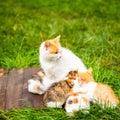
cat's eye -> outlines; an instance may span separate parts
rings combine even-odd
[[[58,54],[57,50],[54,54]]]
[[[58,54],[59,51],[55,51],[54,54]]]
[[[68,104],[72,104],[73,102],[74,101],[70,100],[69,99]]]

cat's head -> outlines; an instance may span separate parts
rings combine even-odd
[[[78,78],[78,80],[80,84],[84,83],[88,83],[94,81],[94,79],[92,73],[92,68],[90,68],[85,72],[79,73]]]
[[[50,40],[47,40],[42,43],[40,49],[41,47],[40,52],[40,54],[44,54],[44,56],[47,56],[45,57],[51,60],[52,59],[58,59],[62,56],[60,56],[61,54],[61,50],[60,39],[60,35],[55,38]]]

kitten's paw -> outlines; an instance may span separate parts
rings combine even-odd
[[[74,113],[72,112],[66,112],[66,115],[72,117],[74,117]]]
[[[40,94],[40,95],[44,93],[40,88],[39,86],[39,82],[40,81],[31,79],[29,80],[28,81],[28,92],[36,94]]]
[[[62,108],[63,103],[61,102],[50,102],[46,103],[47,108],[48,107],[55,108]]]
[[[82,112],[85,114],[89,114],[89,109],[82,109]]]

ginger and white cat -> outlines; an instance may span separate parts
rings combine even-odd
[[[48,40],[42,43],[40,47],[40,54],[39,58],[41,66],[45,73],[46,77],[50,79],[51,80],[55,81],[59,81],[63,79],[64,79],[64,78],[70,71],[74,71],[74,70],[78,69],[79,72],[85,72],[86,70],[86,68],[82,61],[74,54],[69,50],[65,48],[61,47],[59,40],[60,42],[60,36],[57,37],[51,40]]]
[[[118,105],[119,104],[119,100],[110,86],[106,85],[107,84],[99,83],[95,82],[93,77],[92,74],[92,69],[88,69],[88,71],[87,72],[79,73],[78,84],[79,82],[80,87],[77,89],[78,88],[74,89],[74,91],[77,90],[76,93],[77,91],[86,92],[86,94],[90,101],[92,101],[97,103],[103,107],[103,108],[106,107],[114,107]]]
[[[78,93],[74,93],[69,96],[66,101],[65,105],[65,109],[67,113],[67,115],[72,116],[74,116],[74,113],[79,111],[80,110],[84,110],[85,113],[89,113],[89,111],[88,111],[90,108],[90,102],[88,98],[85,93],[77,92]]]
[[[61,46],[59,40],[60,42],[60,36],[57,36],[56,38],[49,40],[44,41],[41,45],[39,51],[40,53],[39,58],[40,64],[45,74],[44,78],[43,76],[43,81],[41,84],[39,81],[39,86],[41,90],[42,91],[38,93],[41,94],[43,94],[51,85],[62,80],[64,80],[65,76],[67,76],[67,75],[70,71],[74,71],[74,70],[78,69],[79,72],[85,72],[86,70],[86,68],[84,64],[83,63],[80,58],[79,58],[73,53],[69,50]],[[38,84],[38,82],[35,83]],[[29,82],[30,84],[30,79]],[[31,92],[33,91],[28,91]],[[29,88],[29,85],[28,86]]]

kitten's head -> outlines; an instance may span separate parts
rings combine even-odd
[[[75,71],[70,71],[67,76],[66,76],[64,80],[66,80],[66,81],[70,88],[73,88],[75,84],[78,77],[78,70],[73,70]]]
[[[72,116],[70,115],[74,115],[74,112],[76,112],[82,109],[89,109],[90,105],[90,103],[87,97],[84,95],[78,93],[74,93],[72,94],[67,98],[65,106],[65,109],[68,114],[68,115]]]
[[[76,80],[76,79],[78,76],[78,70],[73,70],[75,71],[70,71],[66,77],[66,79]]]
[[[50,60],[54,60],[55,58],[55,60],[60,58],[61,56],[61,46],[59,40],[60,42],[60,35],[55,38],[50,40],[48,40],[44,41],[41,45],[41,50],[40,48],[41,55],[43,52],[44,56],[46,56],[46,58]]]
[[[71,94],[67,99],[65,105],[65,109],[67,113],[67,115],[72,116],[74,116],[74,112],[80,111],[79,110],[79,95],[77,94]]]
[[[88,83],[94,81],[94,79],[92,73],[92,68],[89,68],[86,72],[80,73],[79,72],[78,79],[78,80],[80,84],[84,83]]]

